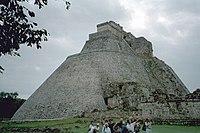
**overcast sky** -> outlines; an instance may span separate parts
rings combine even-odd
[[[47,29],[50,34],[49,41],[42,43],[42,49],[38,51],[35,47],[31,48],[22,45],[20,51],[21,57],[2,56],[0,59],[0,63],[5,69],[4,73],[0,75],[0,91],[11,92],[18,92],[22,98],[27,98],[52,74],[69,55],[79,53],[87,40],[90,33],[96,32],[96,25],[100,23],[112,20],[123,26],[125,31],[130,32],[137,37],[143,36],[153,44],[154,55],[172,67],[173,69],[189,90],[191,92],[200,87],[200,39],[200,0],[71,0],[72,5],[69,11],[66,10],[63,0],[49,0],[48,6],[47,6],[40,10],[30,2],[27,6],[28,7],[36,12],[36,17],[32,20],[38,22],[39,27]]]

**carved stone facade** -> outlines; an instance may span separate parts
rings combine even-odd
[[[178,117],[176,118],[189,117],[193,118],[195,117],[200,118],[199,108],[200,102],[178,101],[170,101],[170,99],[184,97],[189,94],[188,90],[175,73],[170,67],[156,57],[153,56],[152,44],[143,37],[137,38],[130,33],[123,30],[121,26],[112,21],[97,25],[97,32],[89,35],[89,39],[85,44],[81,52],[75,55],[69,56],[57,70],[43,83],[21,107],[15,114],[12,119],[15,120],[40,119],[68,118],[72,117],[83,116],[91,112],[104,112],[107,110],[121,109],[144,117],[150,117],[164,119]]]

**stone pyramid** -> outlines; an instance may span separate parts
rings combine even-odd
[[[167,96],[182,97],[189,93],[188,89],[184,85],[172,69],[162,61],[153,56],[152,44],[143,37],[137,38],[130,33],[123,30],[121,26],[112,21],[110,21],[97,25],[97,32],[89,35],[89,39],[85,44],[81,52],[77,54],[68,57],[52,74],[30,97],[13,116],[11,120],[25,120],[44,119],[67,118],[80,116],[84,116],[85,113],[99,111],[104,111],[108,109],[115,109],[119,108],[137,111],[139,107],[138,103],[145,101],[151,101],[156,102],[154,94],[166,94]]]

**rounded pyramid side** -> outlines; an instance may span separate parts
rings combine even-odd
[[[89,65],[90,59],[87,58],[83,59],[78,55],[68,57],[64,63],[33,93],[30,97],[19,109],[12,118],[12,120],[19,120],[42,119],[65,118],[67,118],[75,116],[80,115],[86,110],[91,111],[95,108],[102,110],[106,108],[105,104],[101,95],[100,87],[99,78],[95,69],[94,69]]]
[[[85,112],[91,112],[95,110],[106,110],[105,96],[104,92],[105,90],[104,86],[108,83],[117,83],[133,81],[136,82],[149,82],[147,74],[143,66],[141,59],[135,56],[118,52],[104,51],[94,52],[74,55],[69,57],[31,96],[20,108],[13,116],[12,120],[20,120],[43,119],[66,118],[84,115]]]

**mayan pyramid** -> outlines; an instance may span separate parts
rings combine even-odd
[[[120,25],[112,21],[110,21],[97,25],[97,32],[89,35],[89,40],[87,40],[81,52],[77,54],[68,57],[34,93],[28,99],[13,116],[11,120],[24,120],[45,119],[68,118],[82,116],[87,112],[102,111],[119,108],[140,111],[141,115],[151,115],[153,110],[155,115],[160,116],[155,112],[160,113],[157,109],[159,105],[159,101],[165,103],[164,99],[159,100],[160,96],[182,97],[188,94],[188,90],[175,73],[166,63],[153,56],[152,44],[143,37],[137,38],[129,32],[124,31]],[[149,114],[148,110],[142,110],[142,102],[151,103],[151,107],[152,110]],[[165,107],[160,107],[161,110],[165,109],[164,111],[170,114],[171,108],[176,108],[168,105]],[[156,105],[152,105],[152,104],[156,103]]]

